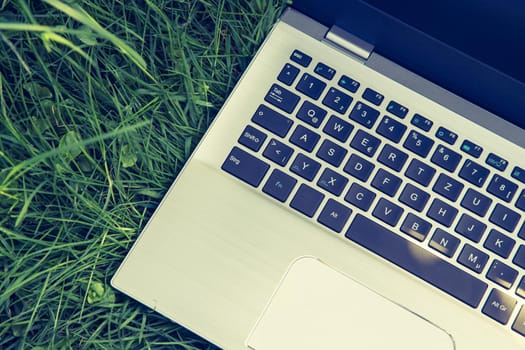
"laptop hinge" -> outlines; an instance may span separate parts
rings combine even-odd
[[[330,28],[330,29],[326,34],[324,40],[347,52],[361,60],[366,61],[370,56],[373,51],[374,46],[350,33],[335,25]]]

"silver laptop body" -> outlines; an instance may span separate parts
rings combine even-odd
[[[438,328],[452,338],[452,348],[460,350],[525,349],[525,299],[520,284],[525,273],[519,261],[525,240],[519,236],[523,222],[520,198],[525,187],[517,171],[525,166],[524,131],[407,71],[370,50],[370,46],[338,28],[328,28],[289,8],[274,28],[129,253],[111,282],[115,288],[225,349],[269,349],[256,343],[258,327],[275,307],[279,316],[282,309],[271,303],[286,277],[296,262],[309,256],[375,294]],[[295,334],[305,316],[294,319],[295,310],[289,319],[275,318],[266,337],[274,343],[297,344],[282,334]],[[383,316],[382,302],[372,302],[369,312],[377,318],[377,337],[394,326],[410,335],[410,329]],[[326,84],[318,100],[296,89],[305,74]],[[318,158],[325,139],[347,151],[338,165]],[[292,122],[284,137],[276,134],[283,130],[270,130],[261,117],[274,112]],[[321,136],[310,152],[305,149],[299,133],[295,144],[290,141],[298,125]],[[413,172],[418,164],[436,170],[427,186],[405,175],[412,163]],[[333,120],[343,120],[354,127],[344,142],[324,133],[328,125],[337,130]],[[352,99],[341,111],[322,103],[333,88]],[[359,304],[362,300],[352,293],[314,301],[328,306]],[[313,120],[316,110],[300,119],[296,116],[306,100],[328,112],[324,117]],[[464,200],[469,190],[491,200],[485,214],[472,212],[478,199]],[[295,182],[285,200],[276,199],[285,184],[270,177],[278,169],[281,179],[293,178]],[[380,112],[375,120],[350,115],[359,103]],[[299,70],[290,86],[277,79],[287,63]],[[369,342],[352,334],[349,326],[347,349],[368,349]],[[345,168],[352,155],[358,156],[353,168],[372,163],[370,176],[360,179],[360,169]],[[310,181],[300,166],[303,159],[321,164]],[[275,141],[293,150],[287,159],[276,159]],[[304,196],[321,193],[319,205],[301,204],[300,187]],[[385,97],[378,106],[362,96],[367,88]],[[375,194],[368,205],[351,204],[363,196],[363,188]],[[380,126],[391,121],[403,131],[399,141],[387,131],[390,125]],[[331,79],[321,74],[318,70],[318,62],[336,71]],[[466,237],[472,225],[484,228],[481,238]],[[396,171],[389,162],[394,155],[408,157]],[[416,146],[428,138],[433,141],[425,156]],[[337,181],[347,180],[342,189],[332,190],[329,181],[335,177]],[[340,80],[344,76],[360,84],[354,93],[347,89],[354,89]],[[293,107],[280,105],[288,102],[287,91],[300,98]],[[466,176],[468,162],[485,174]],[[455,198],[447,192],[458,183],[463,186]],[[258,175],[246,169],[235,170],[245,162],[263,175]],[[462,290],[461,276],[475,290],[471,293]],[[265,135],[264,139],[246,131],[248,125]],[[312,58],[306,67],[301,65],[301,53]],[[416,194],[425,196],[424,204],[411,202]],[[344,312],[349,324],[356,323],[356,315]],[[448,159],[460,156],[456,166],[448,168]],[[291,331],[272,336],[272,327]],[[389,187],[396,178],[402,180],[396,190]],[[513,244],[508,253],[499,249],[501,245]],[[430,225],[428,232],[420,231],[422,221]],[[419,119],[431,126],[420,124],[413,118],[416,114],[426,119]],[[386,145],[402,152],[386,154]],[[327,178],[326,168],[340,175]],[[432,268],[441,269],[444,275],[436,276]],[[347,194],[355,183],[353,197]],[[398,251],[388,253],[388,246]],[[281,108],[292,108],[290,114]]]

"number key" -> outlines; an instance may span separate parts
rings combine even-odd
[[[492,179],[487,189],[488,192],[505,201],[510,202],[514,195],[516,191],[518,186],[505,178],[495,174]]]
[[[350,119],[355,121],[368,128],[372,127],[376,121],[379,115],[379,111],[376,110],[361,102],[357,102],[350,114]]]
[[[383,136],[396,143],[400,141],[404,134],[407,128],[406,126],[391,118],[385,115],[382,119],[377,129],[377,133]]]
[[[317,100],[319,98],[327,84],[307,73],[305,73],[297,85],[296,89],[301,92],[310,97]]]
[[[459,174],[460,177],[477,186],[482,187],[486,180],[489,174],[489,170],[486,168],[468,159],[464,164]]]
[[[444,146],[438,146],[431,159],[432,163],[437,165],[450,172],[454,172],[458,165],[461,159],[462,158],[460,154],[455,152]]]
[[[403,146],[409,150],[424,158],[428,155],[434,143],[434,141],[416,131],[411,131]]]
[[[335,88],[330,88],[327,94],[323,100],[322,103],[332,109],[342,114],[346,113],[346,112],[352,101],[352,98],[348,95]]]

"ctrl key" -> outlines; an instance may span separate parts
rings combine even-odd
[[[525,336],[525,305],[523,306],[522,306],[517,318],[516,319],[512,326],[512,329],[517,332],[523,336]]]
[[[234,147],[226,159],[221,168],[241,180],[255,187],[257,187],[261,182],[269,168],[268,164],[237,147]]]

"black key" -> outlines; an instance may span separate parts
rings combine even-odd
[[[525,245],[521,245],[518,249],[513,259],[513,263],[520,267],[525,269]]]
[[[312,98],[316,100],[319,98],[326,86],[326,83],[311,75],[305,72],[296,87],[297,90]]]
[[[454,172],[458,165],[461,160],[462,156],[458,153],[453,151],[446,147],[439,145],[431,158],[431,162],[450,172]]]
[[[489,165],[493,167],[498,170],[503,171],[505,170],[508,164],[508,161],[497,155],[493,153],[491,153],[487,156],[486,163]]]
[[[322,102],[326,106],[341,114],[345,114],[349,107],[352,101],[352,97],[344,93],[339,90],[334,88],[330,88]]]
[[[387,116],[384,116],[381,121],[377,128],[377,133],[383,136],[396,143],[400,141],[404,134],[407,128],[405,125]]]
[[[341,232],[349,217],[352,211],[351,209],[336,201],[332,199],[329,199],[323,209],[319,216],[318,221],[319,222],[324,225],[338,233]]]
[[[441,174],[438,178],[434,186],[433,187],[433,191],[437,193],[454,202],[456,201],[465,185],[459,182],[445,174]]]
[[[345,201],[359,208],[364,211],[368,211],[372,203],[376,196],[376,194],[362,186],[357,183],[353,183],[350,188],[345,197]]]
[[[525,276],[523,276],[516,290],[516,294],[521,297],[524,298],[525,298]],[[524,325],[525,327],[525,322]]]
[[[378,161],[383,164],[396,171],[400,171],[404,165],[408,157],[408,155],[396,148],[395,148],[388,144],[386,144],[383,148],[378,158]]]
[[[379,169],[377,173],[372,181],[371,185],[375,188],[388,195],[391,197],[393,197],[399,188],[402,181],[399,177],[395,176],[383,169]]]
[[[261,126],[271,132],[281,137],[283,137],[287,134],[293,123],[292,120],[269,108],[261,104],[251,119],[255,123]]]
[[[490,221],[500,227],[509,232],[513,232],[521,218],[521,215],[510,209],[498,203],[495,207],[489,219]]]
[[[272,173],[266,182],[266,183],[262,190],[274,198],[282,202],[285,202],[296,184],[297,180],[281,171],[278,169],[274,169]]]
[[[522,190],[522,191],[519,196],[515,204],[515,206],[523,211],[525,211],[525,190]]]
[[[223,164],[221,168],[227,172],[252,186],[257,187],[264,177],[269,168],[269,165],[241,149],[237,147],[233,147],[233,148]]]
[[[525,240],[525,222],[524,222],[521,227],[519,231],[518,232],[518,237],[524,240]]]
[[[427,212],[427,216],[432,219],[445,226],[450,227],[452,223],[457,215],[458,211],[457,209],[440,200],[436,198],[432,203],[432,204]]]
[[[358,130],[351,142],[350,146],[353,148],[370,157],[374,157],[373,156],[379,147],[381,142],[379,139],[373,136],[362,130]]]
[[[279,74],[277,78],[279,81],[289,86],[292,85],[300,70],[296,67],[290,64],[285,64],[285,65]]]
[[[321,175],[317,183],[318,186],[324,189],[337,196],[339,196],[342,192],[348,182],[348,179],[336,172],[328,168],[326,168]]]
[[[291,113],[295,108],[300,99],[299,96],[274,83],[266,95],[264,99],[265,101],[286,112]]]
[[[515,166],[511,174],[512,177],[525,184],[525,169]]]
[[[413,274],[474,308],[479,305],[488,285],[428,251],[363,216],[358,213],[350,226],[345,236],[349,239],[364,247]]]
[[[308,157],[300,153],[295,159],[290,168],[292,172],[297,174],[307,180],[311,182],[319,170],[320,164]]]
[[[314,72],[319,75],[329,80],[331,80],[334,76],[336,72],[334,69],[330,67],[323,63],[319,62],[314,69]]]
[[[468,244],[465,244],[458,258],[458,262],[477,273],[481,273],[485,266],[489,258],[487,254]]]
[[[383,102],[384,96],[376,91],[370,88],[366,88],[362,95],[363,98],[368,101],[378,106]]]
[[[411,213],[409,213],[405,219],[401,227],[401,231],[420,241],[424,240],[430,231],[432,225],[428,222]]]
[[[472,189],[468,189],[463,198],[461,202],[461,206],[482,217],[486,214],[492,202],[491,199]]]
[[[354,127],[349,123],[333,115],[332,115],[328,121],[322,131],[329,135],[342,142],[346,142],[348,140],[349,136],[352,131]]]
[[[479,146],[468,140],[464,140],[464,141],[461,146],[461,150],[466,153],[476,158],[479,158],[483,150],[484,149],[480,146]]]
[[[308,101],[304,101],[297,113],[297,118],[316,128],[320,126],[324,119],[327,113],[325,110],[315,105]]]
[[[290,142],[308,152],[311,152],[317,144],[320,138],[320,135],[307,128],[302,125],[298,125],[295,129],[290,138]]]
[[[285,166],[291,157],[293,153],[293,149],[287,145],[277,140],[272,138],[269,142],[263,153],[263,156],[282,166]]]
[[[349,77],[345,75],[343,75],[339,80],[338,85],[351,92],[354,93],[356,92],[360,85],[360,83]]]
[[[510,202],[517,190],[518,186],[514,183],[505,178],[495,174],[492,179],[487,189],[488,192],[505,201]]]
[[[416,131],[411,131],[404,143],[403,146],[409,150],[424,158],[428,155],[434,143],[433,140],[423,135]]]
[[[312,60],[313,59],[309,56],[298,50],[294,50],[291,56],[290,57],[291,60],[299,64],[304,67],[307,67],[310,63]]]
[[[508,289],[513,285],[519,273],[514,269],[497,260],[494,260],[487,274],[487,278],[505,288]]]
[[[445,231],[439,228],[437,228],[434,233],[429,243],[429,246],[443,254],[448,257],[452,257],[456,251],[459,245],[460,241],[459,239]]]
[[[493,252],[504,258],[507,258],[512,250],[516,242],[515,240],[494,229],[492,229],[489,234],[484,244],[484,247]]]
[[[260,148],[264,142],[266,138],[266,134],[253,127],[248,125],[244,130],[238,140],[239,143],[257,152]]]
[[[316,156],[334,166],[339,167],[347,153],[346,149],[336,144],[329,140],[324,140],[319,149]]]
[[[355,154],[352,154],[349,159],[343,170],[347,173],[360,180],[366,182],[368,179],[374,168],[374,165],[370,162],[362,158]]]
[[[381,198],[378,202],[375,208],[372,213],[373,216],[392,226],[396,226],[403,213],[403,209],[395,204],[383,198]]]
[[[321,193],[305,184],[301,184],[297,192],[291,202],[290,206],[300,212],[309,217],[313,217],[315,213],[319,207],[324,197],[325,196]]]
[[[421,212],[430,198],[430,195],[424,191],[416,187],[409,183],[407,183],[400,196],[399,199],[401,202],[418,211]]]
[[[408,112],[408,108],[405,107],[395,101],[390,101],[386,109],[390,113],[400,118],[405,118]]]
[[[493,289],[489,295],[487,300],[482,310],[483,313],[498,322],[502,324],[507,324],[512,314],[517,303],[515,299],[509,296],[497,289]]]
[[[470,183],[476,185],[474,186],[482,187],[488,177],[489,173],[488,169],[470,160],[466,160],[459,174],[461,178],[466,180]]]
[[[512,329],[523,336],[525,336],[525,304],[521,309],[517,317],[512,326]]]
[[[460,219],[455,229],[456,232],[469,239],[477,243],[480,241],[487,227],[485,224],[477,220],[466,214],[463,214]]]
[[[443,127],[439,127],[436,133],[436,137],[452,145],[457,141],[458,135],[455,133]]]
[[[433,122],[425,117],[421,115],[416,113],[411,120],[411,124],[425,131],[429,131],[431,128],[433,124]]]
[[[409,165],[405,173],[406,176],[411,179],[423,186],[428,186],[432,179],[436,171],[435,169],[420,161],[414,158]]]
[[[351,112],[349,118],[368,128],[372,128],[376,121],[379,116],[379,111],[361,102],[357,102]]]

